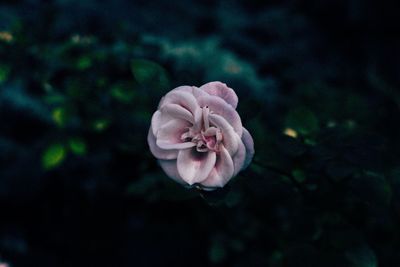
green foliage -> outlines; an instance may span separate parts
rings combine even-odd
[[[292,171],[292,174],[294,178],[297,182],[302,183],[306,180],[306,176],[304,172],[302,170],[298,169]]]
[[[73,154],[81,156],[86,154],[87,150],[86,144],[84,140],[80,138],[71,138],[68,143],[69,144],[69,148]]]
[[[92,122],[92,126],[93,130],[98,131],[96,132],[101,132],[105,130],[109,127],[110,123],[110,120],[108,119],[97,119]]]
[[[319,127],[317,118],[312,111],[305,107],[300,107],[290,110],[286,117],[285,123],[286,127],[292,128],[293,129],[297,132],[303,135],[308,135],[314,133],[318,130]]]
[[[152,61],[144,59],[134,59],[131,63],[131,69],[135,78],[138,83],[143,85],[148,86],[155,88],[168,88],[169,83],[167,74],[164,68],[160,65]]]
[[[92,65],[92,60],[90,56],[83,56],[79,58],[76,63],[76,67],[77,69],[82,71],[87,69],[91,67]]]
[[[350,263],[349,267],[378,267],[378,264],[376,256],[373,250],[367,246],[358,246],[360,247],[355,247],[350,249],[346,254],[346,258],[348,259]]]
[[[10,67],[4,64],[0,64],[0,84],[4,83],[8,78],[10,71]]]
[[[110,93],[113,98],[123,103],[131,103],[134,99],[136,95],[136,93],[132,85],[128,84],[124,84],[118,83],[120,84],[116,84],[111,87]]]
[[[215,264],[221,263],[225,258],[226,256],[226,251],[222,243],[217,240],[212,243],[212,244],[209,251],[209,257],[211,262]]]
[[[62,163],[66,156],[66,150],[65,146],[59,143],[55,143],[46,148],[42,155],[42,165],[45,170],[49,170],[54,168],[58,166]]]
[[[380,76],[352,66],[352,71],[360,69],[359,77],[369,76],[363,81],[347,81],[350,71],[341,76],[328,65],[326,71],[338,79],[334,82],[316,70],[311,70],[316,76],[299,74],[308,67],[298,68],[290,55],[263,45],[256,51],[260,56],[254,57],[248,52],[237,55],[228,46],[240,43],[239,52],[248,44],[246,35],[237,34],[241,42],[222,42],[221,46],[213,39],[177,42],[158,37],[150,38],[121,34],[123,26],[113,28],[113,34],[86,36],[70,32],[55,34],[54,30],[38,31],[41,27],[21,22],[16,23],[13,43],[0,43],[1,60],[0,69],[0,115],[4,120],[0,133],[1,162],[0,198],[9,197],[24,201],[39,196],[33,203],[40,204],[34,212],[42,216],[31,226],[50,230],[48,236],[29,234],[29,255],[44,254],[51,247],[61,248],[56,255],[64,255],[70,244],[84,244],[76,248],[79,255],[93,254],[93,258],[104,250],[113,250],[118,255],[143,247],[151,247],[151,255],[174,255],[177,245],[188,244],[182,248],[190,262],[196,259],[196,265],[296,267],[305,266],[330,266],[371,267],[391,265],[399,244],[400,171],[397,167],[400,145],[398,137],[399,99],[396,87],[391,85]],[[161,97],[175,85],[188,84],[199,86],[212,80],[221,80],[236,90],[240,99],[238,110],[243,124],[254,137],[256,157],[248,169],[244,170],[223,189],[207,192],[186,188],[168,178],[149,151],[146,139],[152,115]],[[45,20],[53,20],[49,15],[58,4],[43,8]],[[264,18],[276,20],[282,13],[272,10]],[[296,34],[302,24],[291,20],[292,12],[283,21],[297,25]],[[63,233],[59,228],[59,221],[71,226]],[[137,259],[128,253],[124,258],[136,263]],[[68,158],[68,168],[59,168]],[[281,31],[280,38],[293,35]],[[34,164],[37,153],[42,164]],[[156,252],[160,236],[164,240]],[[366,133],[374,133],[373,138],[366,138]],[[264,36],[277,36],[275,31]],[[48,139],[60,141],[48,144]],[[16,236],[25,236],[26,230]],[[42,169],[49,171],[43,175]]]
[[[66,124],[68,119],[68,115],[67,110],[63,107],[58,107],[54,109],[53,108],[52,114],[52,118],[56,125],[60,127],[64,127]]]

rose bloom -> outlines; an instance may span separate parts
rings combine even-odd
[[[254,146],[252,137],[242,125],[241,120],[236,110],[238,98],[234,91],[225,84],[220,82],[210,82],[200,87],[190,86],[180,86],[167,93],[161,100],[157,110],[152,117],[151,124],[148,135],[148,144],[153,155],[158,159],[161,166],[168,176],[178,182],[189,187],[193,186],[205,190],[213,190],[222,187],[241,170],[248,166],[254,154]]]

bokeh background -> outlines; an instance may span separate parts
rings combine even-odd
[[[398,10],[390,1],[326,0],[241,1],[217,0],[132,1],[10,0],[0,2],[0,261],[12,267],[27,266],[158,266],[385,267],[400,267],[400,126],[400,50]],[[224,81],[238,93],[240,101],[238,109],[244,125],[254,136],[256,153],[254,162],[224,189],[209,194],[183,188],[168,179],[148,150],[146,139],[151,117],[162,95],[178,85],[200,85],[213,80]]]

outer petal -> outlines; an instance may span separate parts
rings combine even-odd
[[[194,115],[196,114],[196,110],[199,109],[199,106],[196,100],[196,99],[190,91],[186,92],[187,91],[179,90],[176,89],[170,92],[164,97],[163,102],[160,108],[167,104],[175,104],[179,105],[188,110]]]
[[[177,91],[184,92],[188,92],[192,94],[196,99],[201,96],[207,96],[208,94],[208,93],[195,86],[181,86],[172,90],[171,92],[175,92]]]
[[[216,152],[211,151],[204,153],[198,152],[194,149],[185,149],[179,151],[177,159],[177,168],[180,175],[186,182],[190,185],[201,182],[208,177],[216,162]]]
[[[234,171],[234,164],[231,157],[226,149],[222,146],[221,147],[221,151],[217,159],[215,166],[212,170],[208,177],[202,183],[201,181],[201,185],[205,187],[206,189],[222,187],[233,177]]]
[[[151,127],[154,135],[156,136],[157,134],[158,129],[160,128],[166,123],[172,119],[174,118],[170,116],[171,115],[161,113],[161,112],[157,110],[153,115],[151,121]]]
[[[239,139],[238,142],[238,149],[236,153],[232,158],[234,166],[234,172],[233,176],[236,176],[243,167],[246,157],[246,150],[245,146],[242,141],[242,140]]]
[[[158,147],[156,143],[156,139],[153,133],[151,128],[150,127],[147,139],[149,146],[150,150],[155,157],[159,159],[163,159],[167,160],[176,159],[178,154],[178,150],[173,149],[169,150],[165,150]]]
[[[190,123],[184,120],[180,119],[173,119],[168,122],[162,127],[158,130],[156,138],[156,143],[160,148],[165,149],[183,149],[195,146],[195,143],[191,142],[182,142],[181,137],[183,133],[185,133],[190,125]]]
[[[254,142],[252,137],[248,131],[246,130],[248,129],[243,128],[243,132],[242,139],[244,145],[246,149],[246,156],[244,164],[242,168],[243,169],[247,168],[251,161],[253,157],[255,152],[254,147]]]
[[[225,83],[222,83],[217,81],[215,82],[210,82],[200,87],[200,89],[201,89],[207,92],[208,94],[220,97],[221,98],[227,103],[231,105],[234,109],[236,109],[238,102],[238,98],[236,94],[233,89],[229,88]]]
[[[215,114],[217,114],[223,117],[233,128],[238,134],[240,137],[242,134],[242,125],[241,120],[238,114],[234,108],[230,105],[228,104],[222,99],[218,97],[214,96],[202,96],[197,99],[198,103],[199,103],[200,107],[208,106],[210,110],[211,111]]]
[[[161,110],[165,105],[170,104],[174,104],[178,105],[187,110],[193,115],[194,119],[194,129],[199,130],[201,127],[201,123],[202,113],[201,109],[198,104],[196,99],[192,92],[192,87],[187,86],[183,86],[175,89],[168,93],[163,99],[162,103],[159,107]]]
[[[222,141],[225,147],[228,151],[230,155],[234,155],[236,152],[238,148],[238,136],[233,129],[231,125],[222,117],[218,115],[214,114],[210,114],[209,117],[211,123],[218,127],[222,131],[223,137],[223,141]]]
[[[192,123],[193,125],[194,123],[194,117],[191,112],[179,105],[175,104],[166,104],[162,106],[161,111],[162,113],[170,116],[174,118],[176,118],[183,119]]]
[[[186,184],[186,183],[179,174],[178,170],[177,169],[177,161],[175,160],[159,160],[159,163],[162,168],[167,175],[171,178],[177,182],[181,184]]]
[[[192,89],[190,88],[193,86],[189,86],[185,85],[184,86],[180,86],[175,88],[167,93],[168,94],[172,93],[173,92],[181,92],[192,93]],[[160,100],[160,102],[158,108],[158,109],[164,104],[165,96]]]
[[[197,99],[202,96],[208,96],[208,93],[201,89],[197,87],[193,86],[192,88],[192,92],[195,98]]]

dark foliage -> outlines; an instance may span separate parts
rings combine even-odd
[[[256,1],[124,1],[21,0],[1,2],[0,8],[0,263],[7,262],[13,267],[26,266],[165,266],[386,267],[400,266],[400,149],[399,34],[398,11],[393,4],[374,1]],[[256,153],[253,163],[224,189],[211,192],[200,192],[183,188],[168,179],[148,150],[146,138],[151,116],[162,95],[181,84],[198,85],[214,80],[224,81],[239,94],[239,110],[244,124],[254,136]]]

